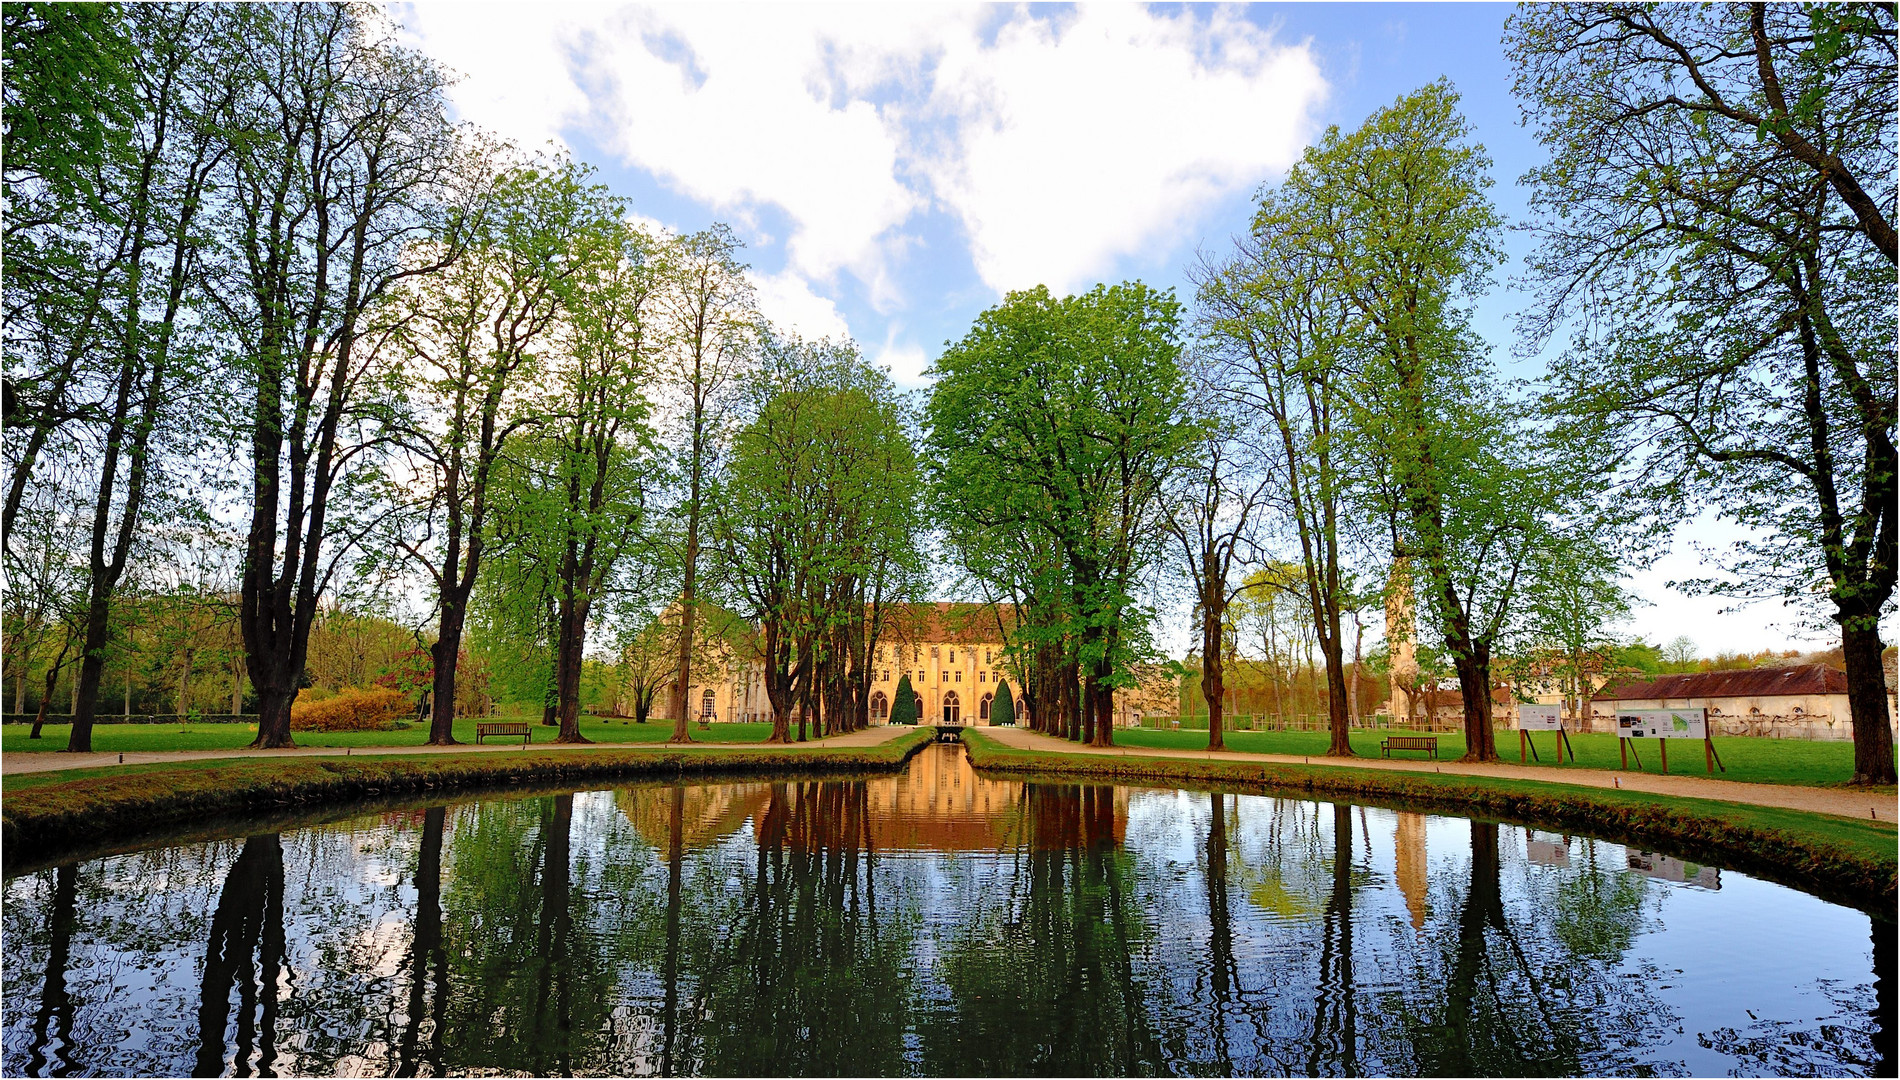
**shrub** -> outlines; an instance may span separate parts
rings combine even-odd
[[[392,730],[399,719],[408,713],[408,697],[400,691],[385,688],[371,689],[345,688],[333,697],[315,701],[306,701],[302,692],[292,708],[291,727],[293,731],[318,731],[323,732]]]
[[[916,703],[916,697],[907,674],[900,678],[890,712],[889,723],[893,725],[915,725],[918,721],[918,711]]]
[[[1014,702],[1007,682],[998,680],[991,708],[990,723],[995,726],[1014,726],[1015,722]]]

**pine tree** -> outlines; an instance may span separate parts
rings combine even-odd
[[[999,679],[991,706],[990,715],[991,726],[1015,726],[1015,713],[1012,695],[1006,682]]]
[[[892,705],[889,722],[893,725],[915,725],[918,721],[918,712],[916,697],[907,674],[900,678]]]

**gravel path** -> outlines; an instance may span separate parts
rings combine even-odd
[[[1606,789],[1615,788],[1673,796],[1707,799],[1893,822],[1900,816],[1900,799],[1894,795],[1860,792],[1853,789],[1753,783],[1697,777],[1579,768],[1532,767],[1501,763],[1481,764],[1364,758],[1341,761],[1322,757],[1152,748],[1089,747],[1018,728],[984,728],[984,733],[1011,747],[1026,750],[1136,757],[1302,764],[1341,768],[1361,768],[1540,781]]]
[[[527,747],[513,741],[503,744],[440,746],[301,747],[273,750],[238,749],[191,751],[102,752],[79,754],[56,752],[13,753],[0,756],[0,774],[9,775],[94,767],[226,759],[352,756],[360,749],[364,756],[490,753],[520,752],[525,749],[582,753],[599,750],[632,751],[661,751],[681,748],[662,743],[533,744]],[[875,727],[802,744],[808,747],[861,747],[881,745],[914,729],[903,727]],[[696,742],[684,750],[747,747],[765,747],[762,743]],[[785,748],[787,753],[796,753],[799,743]]]

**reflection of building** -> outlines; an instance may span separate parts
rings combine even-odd
[[[1011,617],[999,606],[962,603],[885,605],[884,627],[871,658],[870,720],[873,725],[887,722],[899,680],[908,674],[918,701],[920,722],[987,726],[998,681],[1007,680],[1013,696],[1020,697],[1022,683],[1004,655],[1002,628]],[[732,663],[708,666],[719,681],[695,682],[688,693],[695,719],[769,721],[772,713],[764,689],[762,663],[735,659]],[[1117,692],[1115,706],[1118,724],[1134,724],[1143,713],[1170,712],[1175,708],[1173,686],[1145,685],[1139,692]]]
[[[1853,737],[1845,673],[1819,664],[1801,666],[1671,675],[1617,683],[1596,694],[1592,701],[1592,730],[1614,732],[1615,714],[1619,709],[1707,708],[1711,734],[1786,737],[1825,740],[1848,740]]]
[[[739,830],[769,799],[771,785],[762,783],[740,784],[686,785],[678,789],[682,810],[682,840],[684,848],[691,850],[713,843]],[[614,802],[639,835],[658,850],[665,851],[670,842],[671,815],[676,789],[670,785],[637,787],[615,790]]]
[[[1428,913],[1428,893],[1426,815],[1406,812],[1398,812],[1395,836],[1396,876],[1415,930],[1423,930]]]
[[[1630,870],[1658,880],[1687,884],[1710,890],[1720,890],[1719,869],[1648,852],[1630,849],[1627,852],[1627,865]]]

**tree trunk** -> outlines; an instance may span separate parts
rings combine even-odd
[[[1842,618],[1842,642],[1854,743],[1854,783],[1858,785],[1893,785],[1896,781],[1893,735],[1890,725],[1882,660],[1883,647],[1876,622],[1872,618]]]
[[[590,743],[579,731],[579,698],[584,656],[585,630],[590,603],[584,596],[563,597],[561,633],[558,644],[557,705],[559,732],[555,740],[556,744]]]
[[[467,589],[444,589],[437,641],[430,648],[433,663],[432,706],[429,745],[454,745],[458,743],[453,734],[455,712],[457,669],[464,626],[467,594]]]
[[[1341,640],[1336,633],[1321,640],[1322,657],[1326,668],[1327,692],[1330,738],[1328,757],[1350,757],[1355,755],[1350,740],[1350,716],[1345,682]]]
[[[1223,599],[1204,579],[1202,607],[1202,679],[1201,692],[1208,709],[1208,750],[1224,751],[1223,715],[1225,684],[1222,645],[1225,604]]]
[[[1459,680],[1467,748],[1463,761],[1484,762],[1497,760],[1492,719],[1488,657],[1475,658],[1462,651],[1453,649],[1453,659]]]

